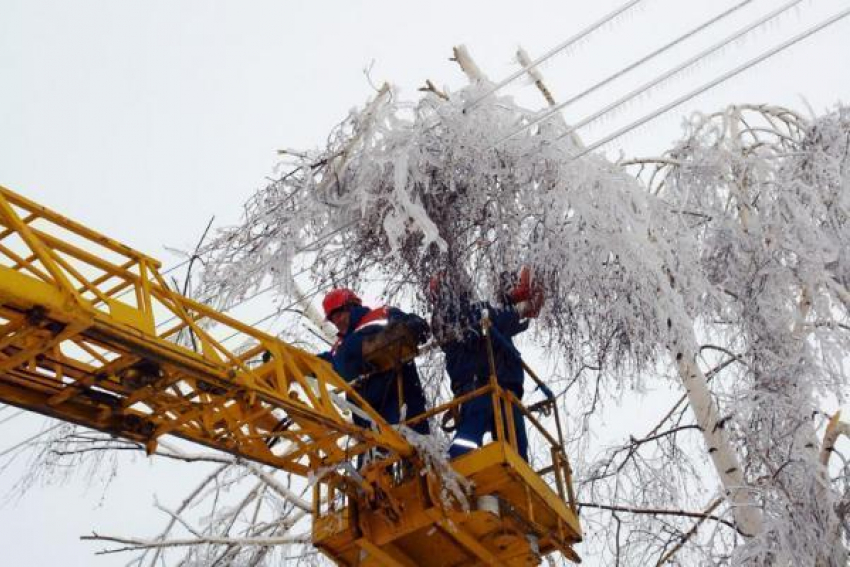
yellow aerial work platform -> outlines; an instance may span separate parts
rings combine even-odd
[[[494,406],[506,408],[501,412],[495,412],[495,440],[450,462],[454,472],[469,483],[470,491],[466,502],[453,501],[440,483],[448,479],[417,474],[404,474],[405,466],[400,466],[401,478],[381,475],[383,499],[394,501],[397,509],[392,522],[387,520],[386,503],[342,496],[333,481],[316,487],[314,497],[313,543],[339,564],[349,565],[450,566],[473,565],[538,565],[544,555],[557,551],[576,563],[581,561],[572,546],[582,539],[572,487],[570,468],[562,448],[561,429],[553,400],[545,400],[532,407],[554,416],[559,439],[552,438],[530,410],[492,380],[490,384],[429,411],[408,423],[452,411],[476,396],[489,396]],[[537,472],[517,454],[512,412],[508,406],[517,407],[550,447],[550,464]],[[368,466],[364,475],[398,466],[392,459],[382,459]],[[543,478],[553,477],[554,489]]]
[[[531,408],[553,413],[558,438],[551,436],[528,408],[494,382],[416,419],[439,415],[476,396],[491,396],[497,431],[492,443],[452,461],[450,468],[378,416],[323,360],[177,293],[161,278],[159,262],[0,186],[0,401],[135,441],[153,452],[159,436],[170,434],[314,480],[313,544],[342,565],[537,565],[546,554],[559,552],[572,561],[580,561],[572,546],[582,538],[557,412],[551,399]],[[550,462],[537,472],[517,455],[512,406],[519,408],[548,444]],[[346,410],[358,411],[373,424],[367,428],[353,424]],[[352,463],[359,455],[380,455],[358,470]],[[238,351],[224,346],[229,339],[239,344]],[[448,485],[465,488],[447,495]]]

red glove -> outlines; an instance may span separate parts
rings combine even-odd
[[[532,274],[529,266],[522,266],[518,275],[518,281],[515,287],[510,291],[509,296],[511,301],[516,307],[521,317],[536,318],[542,308],[545,301],[544,290],[542,284],[532,278]]]

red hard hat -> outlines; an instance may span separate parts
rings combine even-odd
[[[327,293],[322,302],[322,306],[324,311],[325,317],[328,318],[335,311],[341,308],[351,305],[362,305],[361,299],[352,291],[346,288],[336,288]]]

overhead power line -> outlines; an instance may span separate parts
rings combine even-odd
[[[721,75],[711,81],[635,121],[594,143],[571,157],[572,161],[582,157],[617,138],[654,119],[714,87],[738,75],[754,66],[787,49],[847,17],[850,16],[850,6],[844,10],[773,48],[737,67],[728,72]]]
[[[791,0],[768,14],[747,25],[665,73],[654,79],[645,83],[614,102],[570,127],[556,139],[561,139],[619,107],[700,61],[713,53],[718,51],[801,3],[804,0]]]
[[[538,117],[498,140],[491,149],[523,132],[596,91],[676,46],[720,21],[754,1],[755,0],[744,0],[710,19],[668,43],[637,60],[565,101],[550,108]]]
[[[508,77],[490,87],[487,91],[471,102],[464,108],[464,112],[468,111],[479,105],[482,101],[513,81],[552,57],[576,43],[596,30],[632,8],[644,0],[631,0],[621,6],[544,54]]]

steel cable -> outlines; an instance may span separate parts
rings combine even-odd
[[[576,34],[569,38],[540,57],[491,87],[482,95],[472,101],[464,108],[464,113],[478,106],[482,101],[527,72],[569,47],[638,4],[644,0],[631,0],[621,6]]]
[[[490,149],[492,149],[541,122],[567,107],[582,99],[626,74],[708,28],[749,4],[755,0],[744,0],[664,45],[637,60],[567,100],[552,107],[538,117],[507,135],[497,141]]]
[[[677,66],[652,80],[645,83],[614,102],[570,127],[556,139],[561,139],[617,108],[698,62],[713,53],[723,48],[747,34],[760,27],[800,3],[804,0],[791,0],[768,14],[747,25]]]
[[[719,76],[698,88],[682,96],[607,136],[585,148],[581,152],[569,157],[574,160],[584,156],[615,139],[648,122],[710,89],[732,78],[807,38],[840,21],[850,15],[850,6],[842,11],[739,66]]]

